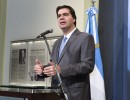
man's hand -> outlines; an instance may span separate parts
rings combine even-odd
[[[34,70],[37,75],[41,75],[43,72],[43,66],[39,60],[37,58],[35,62],[36,63],[34,67]]]
[[[47,75],[48,76],[52,76],[56,75],[56,72],[54,64],[55,63],[49,62],[50,66],[44,68],[43,73]],[[60,66],[58,64],[56,67],[59,73],[60,73]]]

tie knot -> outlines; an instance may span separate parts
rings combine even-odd
[[[64,37],[63,39],[64,43],[67,39],[67,37]]]

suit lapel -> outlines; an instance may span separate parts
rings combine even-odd
[[[58,65],[59,63],[63,57],[67,50],[75,39],[78,37],[79,31],[77,28],[72,34],[68,41],[67,42],[63,50],[59,59],[58,60]],[[61,41],[60,42],[63,40],[61,38]],[[60,43],[60,44],[61,44],[62,43]],[[60,46],[59,45],[59,47],[60,47]],[[59,49],[58,50],[59,52]]]

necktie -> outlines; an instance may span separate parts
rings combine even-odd
[[[67,40],[67,37],[64,37],[62,40],[62,41],[59,52],[59,59],[60,57],[62,52]]]

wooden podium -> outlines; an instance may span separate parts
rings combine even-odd
[[[33,89],[31,91],[33,92],[27,92],[13,91],[7,90],[9,91],[6,90],[2,90],[1,88],[0,92],[0,96],[15,97],[19,98],[23,98],[23,100],[61,100],[60,95],[56,94],[58,93],[52,92],[45,93],[35,92],[38,90],[42,88],[44,91],[43,87],[27,87],[21,86],[23,87],[19,86],[21,87],[17,86],[13,87],[15,86],[10,87],[12,86],[7,87],[9,86],[1,86],[3,89],[3,87],[6,88],[13,88],[17,89],[15,88],[20,89],[22,88],[23,89],[27,88],[25,89]]]

